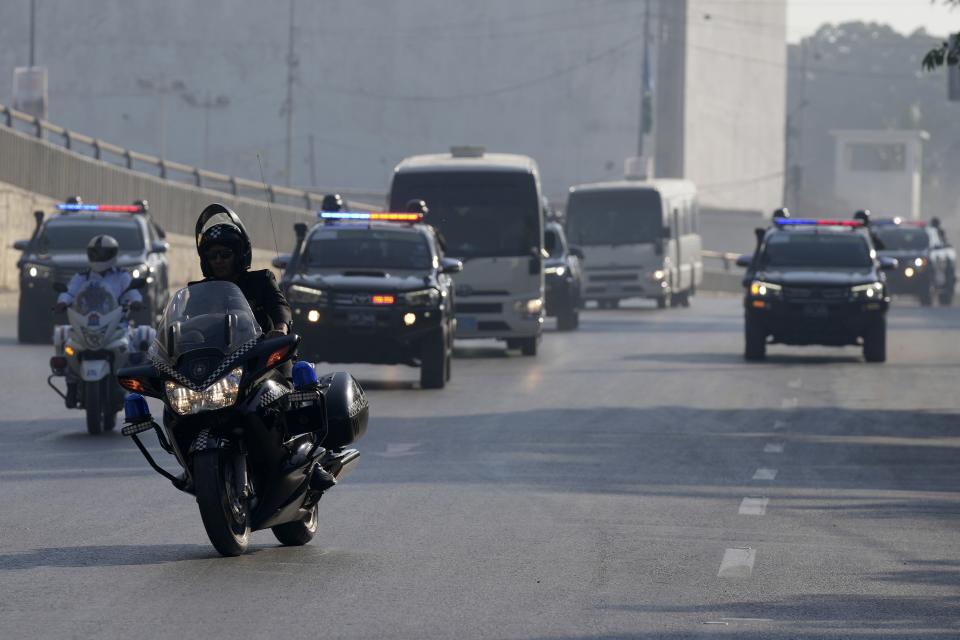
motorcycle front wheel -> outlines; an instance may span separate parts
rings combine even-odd
[[[272,531],[277,539],[282,545],[289,546],[301,546],[310,542],[313,538],[318,528],[318,505],[315,503],[310,511],[309,515],[302,520],[286,523],[272,527]]]
[[[249,543],[250,529],[250,522],[246,499],[238,493],[236,474],[237,464],[243,464],[241,453],[224,449],[198,452],[193,459],[193,474],[197,500],[201,518],[209,539],[216,550],[223,556],[239,556],[245,552]]]

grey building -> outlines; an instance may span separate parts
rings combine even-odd
[[[782,189],[786,0],[738,3],[701,0],[652,0],[648,15],[645,1],[603,0],[332,0],[317,2],[295,1],[291,183],[385,190],[393,165],[403,157],[465,143],[534,156],[540,164],[547,193],[560,199],[570,184],[621,177],[625,158],[637,154],[645,51],[648,56],[653,128],[644,149],[654,154],[658,176],[691,178],[701,184],[704,204],[710,208],[766,210],[780,203]],[[37,59],[49,67],[50,117],[55,122],[120,144],[186,162],[258,179],[258,154],[268,181],[284,182],[290,3],[286,1],[212,0],[208,2],[132,0],[46,0],[38,3]],[[28,3],[5,3],[0,8],[0,78],[11,78],[14,67],[26,63]],[[0,101],[10,103],[9,82],[0,83]]]

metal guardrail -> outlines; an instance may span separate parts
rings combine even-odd
[[[323,194],[308,190],[278,186],[219,173],[135,151],[86,135],[69,130],[46,120],[35,117],[0,104],[0,123],[10,128],[27,132],[39,139],[51,142],[58,138],[64,148],[82,154],[84,150],[94,159],[103,161],[131,170],[153,175],[162,179],[220,191],[236,196],[257,199],[290,206],[298,206],[311,211],[319,208]],[[369,198],[370,191],[357,192],[337,190],[345,197]],[[137,163],[154,168],[153,172],[142,172]]]
[[[701,250],[702,258],[715,259],[722,261],[724,271],[730,272],[741,254],[737,253],[722,252],[707,250]]]

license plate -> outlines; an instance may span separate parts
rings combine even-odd
[[[372,313],[366,313],[356,312],[348,314],[348,320],[349,324],[355,327],[371,327],[375,326],[376,316]]]
[[[824,318],[828,317],[828,308],[826,305],[818,304],[811,304],[803,306],[803,316],[810,318]]]
[[[463,317],[457,316],[457,326],[459,330],[468,331],[477,331],[477,319],[473,317]]]

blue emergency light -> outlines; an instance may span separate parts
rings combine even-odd
[[[330,221],[342,220],[347,221],[378,221],[401,222],[415,223],[423,220],[423,213],[401,212],[334,212],[322,211],[318,213],[319,219]]]

